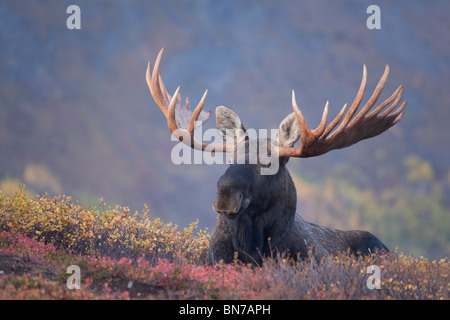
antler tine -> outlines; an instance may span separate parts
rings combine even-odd
[[[399,122],[402,118],[404,114],[403,110],[404,110],[405,106],[406,108],[407,101],[406,99],[401,105],[397,111],[390,115],[396,118],[395,119],[393,122],[393,126],[394,125]]]
[[[351,126],[355,123],[359,122],[371,109],[374,105],[378,99],[383,89],[389,74],[389,70],[390,70],[388,65],[385,65],[385,70],[371,97],[366,104],[352,121],[349,126]],[[365,70],[365,66],[364,64],[364,68]]]
[[[308,146],[312,140],[310,138],[313,134],[311,130],[308,126],[299,108],[298,107],[295,96],[295,92],[296,91],[292,90],[292,106],[298,122],[300,129],[300,134],[302,141],[299,153]]]
[[[365,65],[364,63],[363,70],[363,74],[361,84],[356,96],[350,108],[345,116],[343,121],[336,130],[330,135],[330,139],[340,134],[346,128],[352,117],[353,117],[357,110],[363,98],[367,83],[367,70]]]
[[[298,107],[295,96],[295,92],[296,91],[292,90],[292,103],[293,109],[295,113],[300,126],[301,132],[305,133],[304,134],[304,135],[308,134],[310,135],[321,136],[324,132],[326,128],[328,109],[329,102],[327,101],[323,112],[321,121],[317,128],[313,130],[310,129],[307,124],[299,108]]]
[[[377,107],[368,114],[368,117],[372,117],[377,115],[388,105],[395,99],[397,102],[397,99],[401,100],[402,95],[403,91],[403,87],[400,85],[394,93]],[[395,106],[399,103],[394,102],[387,110],[393,111],[392,107],[393,105],[395,110]]]
[[[296,91],[292,90],[292,106],[297,118],[298,122],[300,126],[301,132],[307,134],[311,134],[312,132],[308,126],[297,104],[295,96],[295,92]]]
[[[384,111],[380,114],[380,117],[384,117],[391,113],[397,106],[400,101],[401,101],[403,93],[403,88],[401,85],[396,91],[393,96],[395,95],[395,100],[390,107],[389,107]],[[379,114],[375,112],[374,115],[378,115]],[[382,109],[384,108],[380,108],[380,112]],[[389,98],[387,101],[390,100]],[[388,103],[389,105],[389,102]]]
[[[170,102],[171,98],[171,96],[166,89],[163,82],[162,77],[158,69],[158,84],[161,93],[164,99],[165,103],[166,104],[168,104]]]
[[[322,136],[326,128],[328,112],[329,101],[327,101],[322,115],[321,121],[318,127],[314,130],[313,129],[313,134],[318,136]]]
[[[347,104],[345,104],[339,113],[335,118],[325,130],[321,137],[322,138],[326,138],[331,131],[332,131],[341,120],[343,116],[347,106]]]
[[[175,109],[177,101],[177,97],[179,94],[180,87],[179,85],[175,92],[170,101],[167,113],[167,118],[169,130],[173,133],[174,133],[174,131],[178,129],[178,126],[175,117]]]
[[[201,99],[199,103],[193,112],[191,120],[189,126],[187,130],[191,132],[192,131],[194,130],[195,122],[197,121],[200,114],[203,108],[206,98],[208,91],[207,89],[206,89],[204,94]],[[186,100],[187,105],[189,104],[189,100],[187,97]]]
[[[162,92],[168,93],[163,86],[163,90],[161,90],[160,84],[162,81],[159,71],[162,53],[164,52],[164,48],[162,48],[157,57],[153,71],[153,75],[151,72],[151,61],[149,61],[146,73],[146,80],[150,91],[153,98],[165,116],[167,117],[167,104],[170,100]]]

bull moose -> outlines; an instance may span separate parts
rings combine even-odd
[[[277,141],[266,139],[257,143],[259,149],[262,145],[277,160],[278,169],[275,174],[261,174],[261,170],[271,165],[258,156],[255,161],[250,161],[251,156],[258,151],[248,147],[251,141],[237,114],[222,106],[216,108],[216,128],[224,139],[222,143],[206,144],[195,139],[194,132],[196,124],[206,121],[212,113],[202,111],[207,93],[207,89],[194,111],[190,110],[188,97],[183,104],[178,87],[172,97],[167,91],[160,75],[160,65],[164,47],[158,54],[152,73],[150,61],[147,69],[146,78],[152,97],[167,119],[168,127],[171,133],[182,142],[194,149],[209,152],[231,152],[234,160],[217,183],[217,195],[212,207],[218,214],[216,224],[211,237],[207,263],[213,264],[222,260],[226,263],[232,262],[236,253],[239,260],[248,263],[260,264],[264,256],[270,255],[273,251],[288,252],[294,256],[307,257],[310,251],[317,259],[346,249],[355,254],[367,254],[377,249],[390,251],[379,239],[369,232],[358,230],[344,231],[318,225],[304,221],[296,211],[297,196],[295,186],[285,165],[291,157],[301,158],[318,156],[334,149],[346,148],[362,140],[379,135],[401,120],[407,101],[404,101],[397,107],[402,99],[403,87],[399,86],[390,97],[373,109],[383,89],[389,73],[389,66],[387,66],[371,97],[360,111],[356,113],[363,98],[367,82],[367,72],[364,64],[361,84],[354,100],[347,112],[345,104],[338,115],[327,125],[328,101],[325,106],[320,124],[315,130],[310,129],[297,105],[294,91],[292,91],[292,103],[293,111],[280,123]],[[238,160],[236,150],[243,147],[245,151],[243,159]],[[301,143],[299,149],[293,146],[300,139]]]

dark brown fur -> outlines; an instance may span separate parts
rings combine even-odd
[[[261,164],[248,164],[247,154],[247,164],[232,164],[217,183],[217,196],[213,206],[218,213],[217,222],[211,237],[208,258],[208,262],[212,264],[221,260],[227,263],[233,262],[235,251],[238,255],[238,259],[246,263],[261,264],[263,256],[269,256],[276,251],[283,252],[289,252],[294,258],[298,254],[303,258],[308,256],[308,250],[312,250],[316,258],[326,256],[334,252],[348,249],[353,253],[368,254],[376,249],[388,251],[387,247],[379,240],[369,232],[356,230],[350,231],[343,231],[317,225],[304,221],[296,212],[296,188],[286,167],[289,158],[280,158],[279,169],[275,175],[260,175]]]

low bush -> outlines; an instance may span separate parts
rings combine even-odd
[[[155,262],[159,259],[164,258],[172,260],[176,258],[183,258],[192,263],[205,263],[209,236],[204,230],[198,230],[198,220],[180,231],[176,225],[163,223],[159,218],[150,217],[148,206],[141,213],[136,212],[131,216],[129,208],[118,206],[109,209],[102,200],[96,208],[90,209],[84,207],[73,201],[71,197],[62,195],[53,197],[45,196],[30,197],[22,190],[13,196],[7,197],[0,192],[0,230],[8,231],[15,230],[34,239],[55,245],[58,248],[68,249],[75,253],[118,258],[127,258],[134,259],[143,257],[149,261]]]
[[[102,201],[97,208],[86,209],[65,196],[47,197],[30,197],[24,192],[20,192],[9,198],[0,193],[0,299],[204,299],[437,299],[449,300],[450,285],[448,277],[450,270],[448,258],[432,261],[422,257],[407,256],[396,251],[385,255],[372,254],[366,257],[356,257],[345,252],[319,261],[307,259],[294,262],[278,254],[273,258],[265,258],[262,267],[247,266],[239,263],[206,266],[205,261],[209,238],[204,230],[197,231],[197,222],[180,231],[175,225],[161,223],[160,219],[149,217],[148,207],[140,214],[130,215],[129,209],[123,207],[107,208]],[[66,272],[69,265],[78,265],[81,273],[81,290],[69,290],[65,282],[71,274]]]

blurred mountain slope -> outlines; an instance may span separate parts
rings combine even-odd
[[[320,186],[330,179],[341,181],[341,185],[382,194],[384,190],[401,189],[406,198],[417,193],[432,197],[446,215],[450,212],[450,151],[449,147],[450,93],[450,24],[447,17],[450,7],[448,1],[303,1],[228,1],[224,2],[202,1],[78,1],[81,11],[81,30],[67,30],[66,25],[68,2],[55,1],[1,1],[0,7],[0,180],[17,178],[28,184],[34,192],[57,191],[27,183],[24,173],[27,167],[44,166],[58,182],[65,193],[73,195],[89,205],[95,205],[100,195],[110,204],[118,203],[140,210],[146,202],[155,216],[183,225],[198,218],[201,226],[213,227],[216,215],[211,208],[215,195],[215,184],[226,165],[174,165],[170,158],[173,145],[164,118],[151,98],[145,80],[145,71],[148,59],[154,60],[161,47],[166,47],[162,68],[163,77],[169,92],[181,85],[182,97],[189,96],[195,105],[207,87],[209,91],[205,109],[213,111],[216,106],[224,105],[236,111],[247,128],[275,128],[291,110],[290,91],[295,88],[300,107],[311,126],[317,124],[326,101],[330,99],[330,117],[336,115],[344,103],[351,103],[360,83],[363,63],[367,65],[369,80],[366,95],[369,96],[387,64],[391,66],[391,73],[381,98],[387,98],[401,83],[405,89],[404,96],[409,100],[404,119],[387,133],[345,149],[312,159],[291,159],[289,169],[313,185]],[[317,215],[317,207],[310,206],[299,190],[299,210],[306,219],[316,221],[327,220],[327,225],[345,228],[374,225],[346,219],[345,214],[335,221]],[[407,158],[414,157],[430,165],[433,175],[411,180]],[[381,7],[382,30],[368,30],[366,8],[373,3]],[[437,255],[449,254],[448,214],[439,248]],[[346,213],[345,197],[337,194],[328,201],[343,202],[341,212]],[[425,208],[420,216],[425,220],[432,214]],[[205,128],[215,126],[212,118]],[[380,221],[380,228],[390,228]],[[394,237],[391,244],[401,243]],[[423,247],[414,252],[428,251]]]

